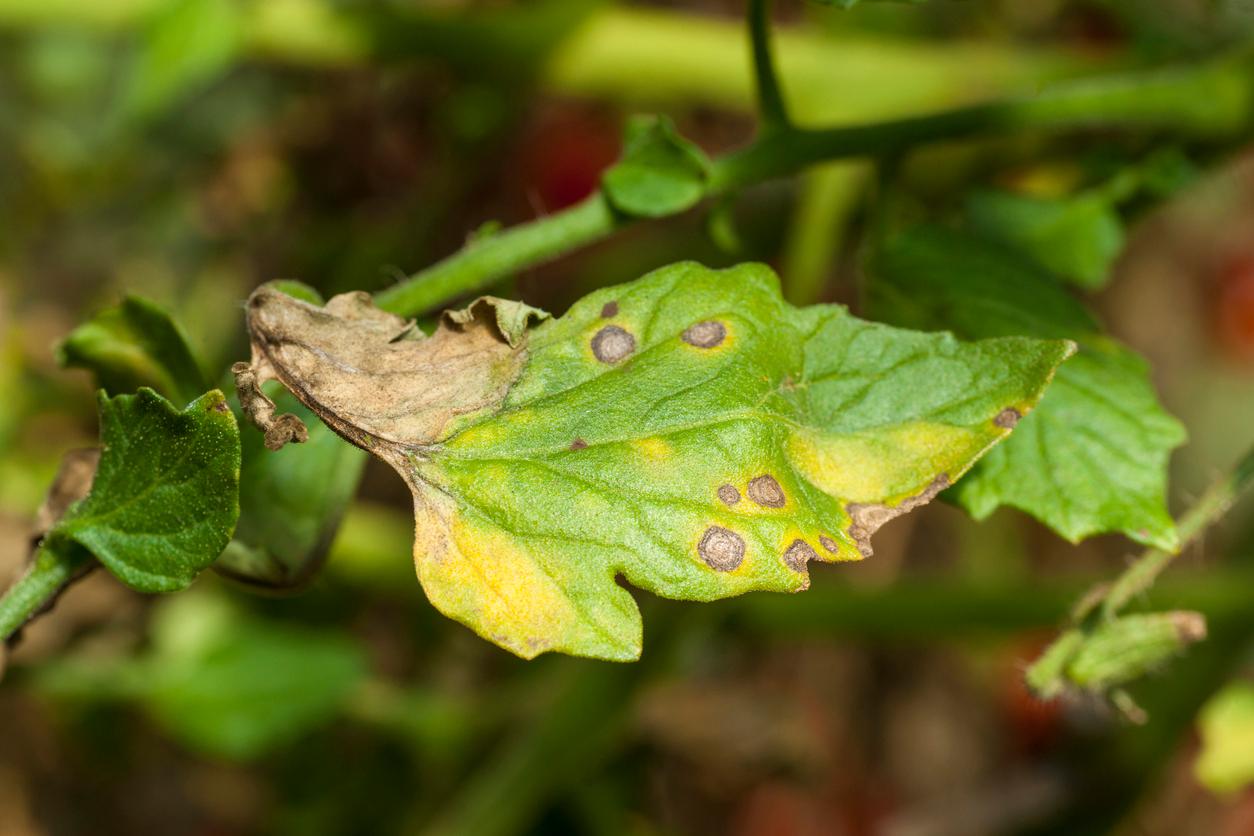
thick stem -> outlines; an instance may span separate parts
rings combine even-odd
[[[86,553],[76,550],[65,556],[58,552],[41,545],[27,573],[8,589],[0,601],[0,641],[7,641],[43,608],[51,604],[62,589],[71,582],[90,559]]]
[[[376,305],[386,310],[403,315],[415,315],[427,312],[457,297],[484,289],[518,270],[544,263],[608,235],[625,221],[616,215],[599,191],[575,206],[469,243],[456,253],[375,296]]]
[[[794,174],[822,161],[900,153],[923,143],[997,134],[1020,129],[1138,128],[1207,135],[1232,131],[1248,121],[1254,96],[1254,73],[1249,72],[1249,55],[1238,54],[1212,63],[1167,71],[1154,71],[1073,83],[1035,97],[1009,100],[867,125],[811,130],[784,127],[765,133],[749,147],[713,162],[705,197],[713,197],[770,179]],[[378,305],[401,315],[423,314],[459,296],[482,291],[513,272],[546,262],[607,236],[633,220],[614,213],[600,194],[595,194],[576,206],[470,243],[461,250],[376,296]]]
[[[1158,577],[1183,550],[1185,546],[1222,517],[1245,489],[1254,483],[1254,448],[1250,448],[1230,472],[1212,485],[1199,500],[1179,521],[1178,528],[1180,543],[1180,551],[1147,550],[1123,572],[1106,593],[1102,605],[1102,615],[1107,618],[1113,618],[1130,602],[1150,588]]]
[[[786,128],[790,123],[775,66],[770,37],[770,0],[748,0],[748,27],[750,36],[759,112],[763,126],[768,131],[779,128]]]

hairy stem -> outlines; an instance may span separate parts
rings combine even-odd
[[[1245,489],[1254,483],[1254,448],[1251,448],[1228,473],[1213,484],[1198,501],[1178,522],[1181,551],[1174,552],[1152,549],[1145,552],[1119,576],[1106,593],[1102,602],[1102,615],[1107,618],[1113,618],[1130,602],[1150,588],[1158,577],[1181,552],[1185,546],[1222,517]]]
[[[791,175],[823,161],[901,153],[923,143],[999,134],[1017,130],[1059,130],[1089,128],[1152,129],[1205,135],[1232,131],[1247,123],[1254,98],[1254,73],[1249,73],[1249,54],[1239,53],[1205,64],[1171,70],[1136,73],[1072,83],[1033,97],[1013,99],[866,125],[818,129],[800,129],[784,126],[766,132],[750,146],[714,161],[704,196],[714,197],[770,179]],[[634,219],[614,213],[599,193],[573,207],[470,243],[457,252],[375,296],[382,308],[403,315],[421,315],[460,296],[482,291],[518,270],[544,263],[612,234]]]
[[[775,66],[770,37],[770,0],[748,0],[748,22],[760,118],[765,129],[769,131],[778,128],[786,128],[790,123]]]
[[[76,550],[65,556],[58,551],[41,546],[26,573],[8,589],[0,600],[0,641],[7,641],[42,609],[51,604],[63,588],[68,585],[87,564],[90,558],[86,553]]]

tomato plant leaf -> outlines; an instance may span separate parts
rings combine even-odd
[[[230,538],[238,515],[239,437],[235,419],[221,391],[213,390],[193,401],[181,412],[152,390],[142,387],[136,395],[99,396],[102,450],[90,493],[67,511],[45,537],[46,547],[56,550],[84,547],[124,583],[142,592],[169,592],[184,588],[221,553]]]
[[[1199,781],[1214,792],[1228,794],[1236,793],[1254,784],[1254,682],[1238,681],[1227,686],[1209,700],[1200,713],[1198,720],[1202,745],[1195,769]]]
[[[602,187],[611,205],[620,212],[635,217],[664,217],[694,206],[705,194],[710,162],[699,148],[678,134],[672,122],[664,116],[634,117],[627,126],[622,159],[603,174]]]
[[[302,585],[320,568],[346,508],[358,486],[367,454],[344,441],[286,391],[271,393],[279,409],[296,414],[308,427],[308,441],[300,445],[289,445],[277,451],[267,451],[262,434],[246,426],[241,432],[240,517],[232,540],[214,566],[215,570],[245,584],[271,588],[289,588]]]
[[[1031,411],[1071,343],[1015,337],[972,343],[860,321],[839,306],[792,307],[781,299],[776,275],[760,264],[715,271],[687,262],[587,296],[560,319],[541,323],[512,347],[489,315],[446,317],[432,337],[416,336],[405,321],[373,308],[362,294],[335,297],[322,309],[263,288],[248,303],[256,376],[275,376],[336,431],[386,460],[404,477],[415,495],[417,573],[435,607],[525,658],[550,650],[624,661],[640,655],[642,627],[636,604],[617,579],[666,597],[708,601],[754,590],[797,591],[807,587],[809,561],[859,560],[871,553],[870,537],[879,526],[935,497],[1011,430],[1012,418]]]
[[[1003,191],[985,190],[970,194],[967,203],[967,216],[975,229],[985,235],[1021,249],[1060,278],[1087,289],[1099,289],[1108,282],[1114,260],[1122,250],[1125,240],[1123,222],[1112,200],[1103,190],[1095,190],[1064,198],[1043,198]]]
[[[57,355],[61,366],[86,369],[95,375],[98,385],[110,394],[130,393],[146,385],[179,404],[186,404],[208,389],[209,385],[181,329],[161,307],[150,301],[136,296],[127,296],[117,306],[103,310],[89,321],[79,326],[58,346]]]
[[[871,263],[870,310],[876,318],[913,328],[947,328],[968,339],[1015,334],[1069,338],[1081,345],[1078,353],[1061,367],[1048,395],[1033,415],[1025,417],[1009,441],[990,452],[952,494],[975,518],[984,518],[1000,505],[1010,505],[1030,513],[1073,542],[1101,532],[1121,532],[1139,542],[1166,549],[1176,548],[1177,534],[1165,503],[1167,457],[1185,438],[1184,428],[1159,405],[1145,361],[1126,347],[1098,333],[1094,318],[1050,275],[1006,249],[956,231],[925,227],[909,231],[884,246]]]

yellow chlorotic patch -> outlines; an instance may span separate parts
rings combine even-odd
[[[821,432],[795,432],[788,441],[788,454],[793,465],[807,480],[826,493],[854,502],[883,502],[890,497],[908,495],[938,473],[951,471],[957,462],[965,461],[973,450],[981,449],[992,440],[966,428],[927,422],[912,422],[895,427],[878,429],[873,433],[859,433],[840,436]]]
[[[554,637],[571,637],[582,632],[579,616],[559,585],[507,537],[492,528],[468,523],[451,504],[438,508],[416,502],[417,527],[414,556],[417,574],[430,600],[441,612],[474,626],[477,632],[528,659],[553,648]]]
[[[641,457],[653,462],[663,462],[668,460],[673,456],[674,450],[670,443],[660,438],[645,438],[630,442],[632,447]]]

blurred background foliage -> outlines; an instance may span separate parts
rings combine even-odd
[[[979,524],[939,502],[884,529],[867,564],[820,570],[806,596],[757,596],[705,606],[647,600],[645,661],[631,667],[552,657],[524,664],[436,614],[412,576],[409,495],[395,475],[371,461],[351,503],[352,483],[329,483],[316,462],[292,482],[266,473],[249,483],[280,498],[315,487],[325,508],[348,507],[338,533],[316,520],[245,518],[219,573],[164,601],[138,596],[99,573],[72,588],[9,655],[0,694],[0,834],[258,833],[923,834],[1033,833],[1254,834],[1250,672],[1254,667],[1254,526],[1242,505],[1152,591],[1153,605],[1203,611],[1212,636],[1135,693],[1153,721],[1133,728],[1097,705],[1034,702],[1021,673],[1086,587],[1122,568],[1132,544],[1112,536],[1073,545],[1006,508]],[[595,189],[631,113],[662,110],[710,155],[750,138],[754,94],[740,3],[724,0],[615,3],[598,0],[377,0],[0,0],[0,582],[16,575],[26,558],[31,522],[63,453],[96,440],[92,377],[60,368],[53,347],[81,323],[133,293],[172,312],[210,381],[246,352],[240,302],[263,280],[297,277],[323,293],[384,288],[480,234],[574,204]],[[718,210],[636,227],[557,263],[516,275],[496,291],[557,312],[583,293],[685,257],[716,265],[757,258],[779,267],[792,300],[860,303],[861,255],[880,223],[955,217],[1034,251],[1087,290],[1107,330],[1149,358],[1162,399],[1191,435],[1172,460],[1172,509],[1183,507],[1248,444],[1254,420],[1254,159],[1247,135],[1165,137],[1091,132],[1061,138],[1032,134],[932,146],[904,157],[888,185],[864,162],[826,164],[797,179],[758,186]],[[1048,81],[1108,70],[1198,61],[1254,37],[1254,7],[1243,0],[974,0],[833,8],[782,2],[776,43],[790,107],[801,124],[857,123],[1035,90]],[[225,577],[267,561],[248,542],[297,543],[271,567],[273,586],[302,581],[298,594],[263,594]],[[120,312],[76,335],[91,352],[127,328]],[[321,444],[351,478],[364,463],[325,430]],[[326,571],[300,573],[310,554]]]

